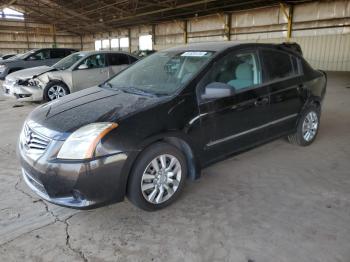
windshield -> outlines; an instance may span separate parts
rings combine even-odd
[[[137,90],[138,92],[147,93],[158,95],[169,95],[177,91],[195,75],[199,72],[202,67],[207,63],[214,52],[202,51],[166,51],[156,53],[138,62],[134,65],[128,68],[117,75],[108,82],[108,86],[130,92]]]
[[[83,53],[79,52],[78,53],[74,53],[60,60],[60,61],[53,65],[53,67],[59,70],[65,70],[69,68],[82,58],[87,56],[87,53]]]
[[[16,55],[16,57],[14,58],[24,59],[28,57],[37,51],[36,48],[35,50],[31,50],[22,54],[20,54]]]

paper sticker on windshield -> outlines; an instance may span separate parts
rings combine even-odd
[[[194,57],[201,57],[206,55],[208,53],[206,52],[200,52],[196,51],[192,51],[190,52],[186,52],[182,54],[181,55],[181,56]]]

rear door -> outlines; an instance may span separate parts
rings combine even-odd
[[[106,56],[103,52],[99,54],[96,54],[89,56],[82,61],[72,72],[72,77],[73,87],[74,91],[76,91],[86,88],[94,86],[100,84],[109,78],[109,74],[108,67],[106,61]],[[82,69],[78,69],[82,65],[85,67]]]
[[[212,69],[208,72],[199,85],[199,98],[204,91],[206,86],[213,82],[218,82],[230,85],[235,92],[235,94],[229,96],[211,100],[206,100],[200,99],[199,103],[205,159],[214,160],[228,154],[232,153],[261,142],[265,139],[265,134],[267,129],[266,124],[268,122],[269,94],[267,85],[263,84],[260,64],[257,50],[253,49],[247,49],[233,52],[226,55],[213,65]]]
[[[283,51],[272,49],[265,48],[260,49],[263,66],[263,71],[270,90],[269,120],[271,124],[268,133],[268,137],[275,137],[290,132],[295,128],[298,115],[303,104],[302,95],[302,84],[300,76],[300,63],[297,57],[289,53]]]
[[[108,54],[107,54],[109,69],[110,76],[112,76],[116,74],[125,68],[130,64],[129,56],[125,54],[119,53],[110,53]]]

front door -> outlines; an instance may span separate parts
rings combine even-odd
[[[38,51],[26,58],[26,68],[41,66],[45,65],[50,66],[54,63],[51,63],[50,60],[50,50],[48,49],[43,49],[39,51]]]
[[[214,160],[253,145],[265,139],[267,127],[269,102],[269,97],[268,86],[262,83],[262,73],[257,50],[253,49],[246,50],[234,51],[226,55],[214,64],[212,68],[206,75],[198,86],[199,92],[199,98],[205,92],[205,88],[209,83],[218,82],[226,84],[232,88],[233,94],[226,97],[222,97],[217,99],[200,99],[199,105],[201,117],[201,123],[203,132],[204,156],[209,160]]]
[[[72,72],[73,91],[77,91],[86,88],[101,84],[102,83],[109,78],[109,74],[108,67],[106,63],[105,54],[95,54],[88,57],[81,62]]]

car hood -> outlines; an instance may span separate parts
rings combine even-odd
[[[133,114],[141,110],[156,104],[164,99],[164,97],[148,96],[126,93],[122,91],[109,89],[98,87],[92,87],[40,106],[33,111],[28,118],[28,125],[33,129],[39,133],[50,138],[58,140],[63,140],[67,138],[70,133],[87,124],[95,122],[118,122],[124,118]]]
[[[52,70],[55,69],[49,66],[40,66],[38,67],[29,68],[17,71],[8,75],[7,78],[11,79],[12,80],[21,79],[23,80],[31,78],[36,75],[39,75]]]
[[[10,65],[12,63],[23,61],[23,59],[17,58],[7,58],[9,59],[1,60],[0,61],[0,65]]]

